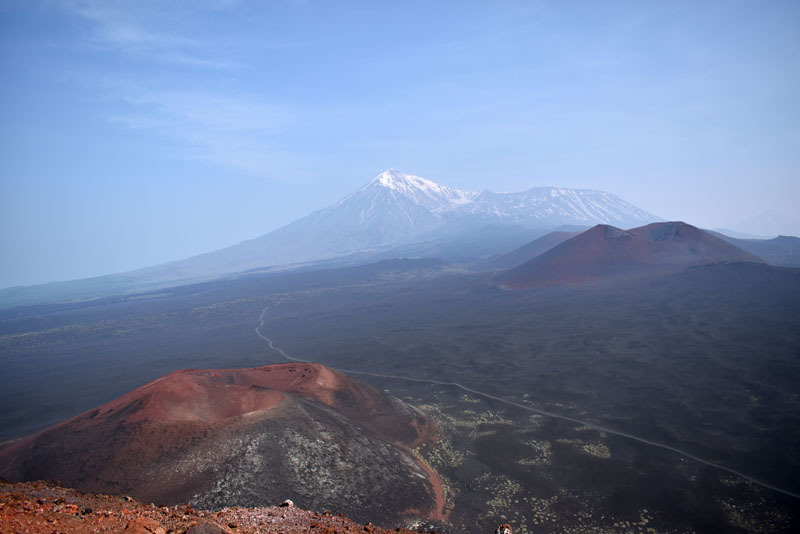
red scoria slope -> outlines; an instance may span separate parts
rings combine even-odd
[[[410,449],[433,441],[435,432],[432,422],[418,410],[362,382],[318,364],[292,363],[245,369],[176,371],[105,405],[6,446],[0,453],[0,476],[16,481],[46,479],[87,492],[129,494],[145,501],[168,505],[189,502],[201,507],[261,506],[278,502],[287,497],[310,509],[334,509],[355,517],[393,525],[412,515],[441,518],[443,499],[437,475],[415,458]]]
[[[128,497],[86,494],[45,482],[13,483],[0,482],[0,534],[17,534],[21,533],[40,534],[48,533],[77,534],[100,532],[124,532],[130,534],[165,534],[169,532],[177,534],[295,534],[300,533],[331,534],[385,534],[391,532],[370,524],[358,524],[339,514],[310,512],[294,507],[226,508],[217,512],[198,510],[186,505],[167,507],[144,504]],[[396,529],[392,533],[412,534],[410,530]]]
[[[709,233],[682,222],[665,222],[652,224],[628,230],[623,230],[607,225],[598,225],[556,246],[532,260],[525,263],[498,276],[496,280],[501,286],[514,289],[580,283],[618,278],[636,278],[676,273],[689,267],[724,262],[753,262],[764,263],[761,259]]]

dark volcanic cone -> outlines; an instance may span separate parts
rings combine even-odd
[[[723,262],[755,262],[764,263],[761,259],[709,233],[682,222],[667,222],[652,224],[626,231],[607,225],[598,225],[554,247],[530,261],[499,275],[496,279],[504,288],[527,288],[566,284],[575,284],[604,279],[644,277],[676,273],[688,267]]]
[[[435,504],[442,501],[435,488],[442,485],[408,450],[433,439],[434,425],[418,410],[357,380],[317,364],[291,363],[248,369],[216,370],[183,370],[169,374],[114,401],[10,445],[0,451],[0,476],[13,480],[51,479],[83,491],[130,494],[144,501],[168,505],[190,502],[200,507],[275,505],[288,497],[305,508],[343,512],[355,518],[393,523],[408,509],[427,511],[433,518],[441,512]]]

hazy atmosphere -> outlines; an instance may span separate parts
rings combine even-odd
[[[270,534],[794,534],[800,532],[800,14],[800,1],[592,1],[0,0],[0,532],[144,532]]]
[[[258,236],[338,200],[390,167],[464,190],[522,191],[539,185],[606,190],[657,216],[709,228],[728,228],[754,235],[800,234],[796,207],[800,189],[800,5],[795,1],[623,2],[356,2],[207,0],[186,2],[1,0],[0,5],[0,147],[0,287],[86,277],[143,267],[216,249]]]

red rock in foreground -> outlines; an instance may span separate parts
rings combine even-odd
[[[597,280],[650,277],[676,273],[689,267],[724,262],[753,262],[764,263],[761,259],[709,233],[682,222],[666,222],[652,224],[628,230],[623,230],[607,225],[598,225],[563,242],[531,260],[498,276],[496,280],[501,286],[513,289],[586,283]]]
[[[413,516],[441,519],[444,500],[438,477],[409,451],[434,439],[434,425],[418,410],[362,382],[317,364],[291,363],[248,369],[176,371],[105,405],[0,449],[0,475],[10,480],[53,480],[81,491],[132,495],[143,501],[169,505],[190,502],[196,506],[215,510],[228,506],[263,506],[290,498],[303,507],[342,511],[350,516],[383,524],[400,524]]]
[[[86,494],[45,482],[11,483],[0,481],[0,534],[26,532],[31,534],[60,532],[66,534],[101,532],[113,532],[133,534],[224,534],[237,533],[244,534],[311,533],[322,534],[369,533],[380,534],[391,533],[412,534],[408,529],[385,530],[370,524],[358,524],[341,515],[311,512],[294,507],[226,508],[216,512],[195,509],[187,505],[164,507],[144,504],[128,497]]]

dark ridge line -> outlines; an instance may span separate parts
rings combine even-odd
[[[669,445],[657,442],[628,433],[560,414],[528,406],[473,389],[456,382],[449,382],[359,371],[329,367],[342,373],[370,376],[455,387],[467,392],[490,399],[540,415],[579,424],[593,429],[629,439],[641,443],[669,451],[702,464],[734,475],[740,478],[762,487],[791,497],[800,500],[800,494],[789,491],[759,480],[737,470],[706,460],[695,455]],[[292,357],[283,350],[275,346],[272,340],[258,331],[264,326],[264,314],[268,309],[280,304],[283,300],[263,308],[259,317],[260,325],[254,329],[257,335],[268,343],[270,349],[277,352],[288,360],[300,363],[311,363],[313,362]]]

